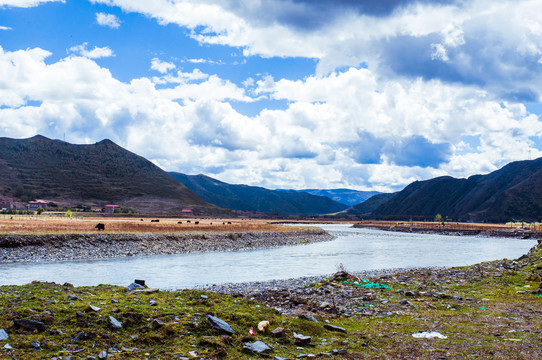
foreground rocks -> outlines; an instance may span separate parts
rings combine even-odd
[[[308,279],[283,283],[284,287],[270,288],[278,282],[243,285],[229,295],[216,292],[196,290],[164,291],[145,289],[128,291],[119,286],[78,287],[38,282],[22,286],[0,286],[0,328],[0,358],[33,359],[110,359],[231,359],[254,358],[291,359],[311,358],[370,359],[416,359],[509,358],[542,359],[542,300],[537,291],[541,280],[542,248],[537,247],[517,260],[500,260],[462,268],[442,269],[414,269],[361,276],[343,271],[326,278],[296,286]]]
[[[49,262],[82,259],[93,259],[136,256],[181,254],[198,252],[219,251],[233,251],[295,245],[333,240],[333,236],[321,229],[263,232],[217,233],[150,234],[69,234],[47,235],[0,235],[0,263],[23,262]]]

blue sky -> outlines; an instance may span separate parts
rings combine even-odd
[[[265,0],[245,3],[232,0],[0,0],[0,137],[25,138],[38,134],[83,145],[108,138],[167,170],[191,174],[203,173],[227,182],[278,188],[348,188],[383,191],[399,190],[410,182],[445,175],[463,177],[492,171],[512,161],[542,156],[542,5],[541,1],[471,0],[379,0]]]

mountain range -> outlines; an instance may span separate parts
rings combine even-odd
[[[517,220],[540,221],[542,217],[542,159],[512,162],[500,169],[485,175],[475,175],[463,180],[447,176],[422,181],[415,181],[372,212],[373,217],[383,219],[433,219],[436,214],[456,220],[471,221],[502,222]]]
[[[310,189],[292,190],[299,192],[305,192],[314,195],[325,196],[337,202],[347,205],[352,206],[363,202],[375,195],[380,194],[379,192],[373,191],[360,191],[349,189],[340,188],[338,189]],[[284,191],[288,191],[290,190],[280,189],[278,190]]]
[[[377,194],[358,204],[351,206],[331,199],[371,195],[346,189],[328,190],[272,190],[253,186],[228,184],[204,175],[187,175],[179,173],[168,173],[144,158],[128,151],[107,139],[91,145],[75,145],[37,135],[28,139],[0,138],[0,198],[9,198],[24,202],[38,198],[56,202],[63,207],[101,207],[109,203],[122,205],[139,212],[160,213],[173,213],[185,208],[193,209],[195,213],[216,214],[231,214],[231,210],[250,212],[260,212],[277,215],[308,215],[331,214],[338,216],[398,220],[420,219],[431,220],[437,214],[453,220],[499,222],[514,220],[538,221],[542,219],[542,159],[514,162],[486,175],[476,175],[463,179],[445,176],[423,181],[415,181],[396,194]]]
[[[271,190],[260,187],[244,185],[234,185],[223,182],[204,175],[187,175],[170,171],[170,175],[185,185],[198,196],[204,200],[218,206],[234,210],[260,212],[278,215],[311,215],[324,214],[341,211],[347,208],[348,206],[335,201],[327,197],[309,194],[309,193],[290,190]]]

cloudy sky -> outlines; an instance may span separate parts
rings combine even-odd
[[[410,182],[442,175],[461,177],[493,171],[509,162],[542,156],[542,1],[536,0],[313,0],[0,0],[0,136],[23,139],[38,134],[79,144],[95,143],[105,138],[151,160],[165,170],[193,174],[203,173],[223,181],[275,188],[347,188],[384,191],[399,190]]]

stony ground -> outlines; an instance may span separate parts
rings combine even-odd
[[[190,232],[169,234],[165,233],[113,234],[96,233],[84,234],[68,234],[20,235],[0,234],[0,263],[19,262],[46,262],[81,259],[93,259],[136,256],[181,254],[197,252],[246,250],[295,245],[332,240],[334,237],[320,228],[285,231],[226,232]]]
[[[186,290],[172,292],[150,291],[126,291],[123,287],[107,286],[74,288],[68,284],[35,283],[23,286],[0,286],[0,305],[4,310],[0,318],[0,357],[20,359],[219,359],[267,358],[416,359],[538,359],[542,357],[542,291],[539,287],[542,280],[542,249],[538,246],[519,259],[488,262],[469,267],[446,269],[416,269],[380,274],[361,279],[344,271],[325,279],[296,287],[276,285],[267,287],[263,284],[228,289],[230,295],[212,291]],[[214,327],[220,319],[226,323],[221,330]]]

